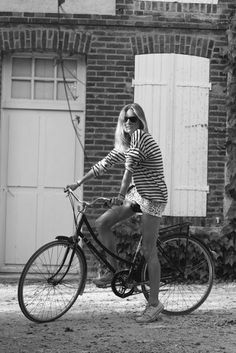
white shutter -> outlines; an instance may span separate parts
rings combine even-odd
[[[135,79],[134,84],[135,88],[134,101],[140,104],[143,108],[147,119],[149,130],[160,146],[163,157],[166,181],[169,191],[171,186],[172,145],[171,144],[172,137],[171,120],[171,107],[169,103],[172,95],[172,70],[168,69],[173,65],[173,56],[167,55],[147,54],[149,55],[139,55],[135,57]],[[170,203],[168,203],[166,212],[170,214]]]
[[[174,137],[174,163],[172,191],[173,193],[172,203],[173,211],[176,215],[183,216],[206,216],[206,195],[208,190],[207,183],[207,152],[208,130],[208,114],[209,88],[209,60],[204,58],[180,55],[182,56],[176,56],[175,87],[175,112],[173,126],[175,132]]]
[[[204,58],[172,54],[148,54],[135,56],[135,101],[143,107],[146,115],[150,131],[161,147],[164,163],[165,175],[169,193],[169,199],[165,214],[175,216],[206,216],[207,172],[208,112],[209,80],[209,60]]]

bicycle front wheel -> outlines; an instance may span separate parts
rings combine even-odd
[[[160,243],[157,244],[160,263],[161,265],[161,279],[159,296],[160,300],[164,305],[164,309],[163,313],[171,315],[179,315],[188,314],[197,309],[207,298],[210,293],[213,284],[214,274],[214,262],[210,252],[204,244],[196,238],[183,235],[170,235],[162,238]],[[143,282],[148,282],[148,271],[147,264],[144,264],[142,271],[142,278]],[[142,288],[144,296],[148,299],[150,289],[146,283]]]
[[[74,303],[79,294],[83,293],[87,275],[87,267],[85,257],[82,250],[78,247],[74,248],[74,245],[65,240],[58,240],[49,243],[43,246],[34,253],[28,261],[23,270],[19,281],[18,290],[18,301],[23,314],[32,321],[40,323],[53,321],[60,317],[68,311]]]

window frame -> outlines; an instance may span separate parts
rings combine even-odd
[[[44,59],[57,60],[57,58],[51,54],[41,54],[35,53],[31,54],[25,53],[17,53],[12,55],[9,55],[6,61],[6,69],[4,73],[5,82],[9,83],[3,87],[5,100],[3,101],[3,105],[10,107],[24,108],[28,107],[30,109],[53,109],[57,108],[65,110],[66,108],[68,111],[68,103],[66,99],[60,100],[52,99],[54,100],[40,99],[32,99],[32,91],[30,99],[20,98],[12,98],[11,95],[12,68],[13,62],[13,58],[29,58],[33,60]],[[86,60],[85,55],[74,55],[69,59],[77,62],[77,86],[76,99],[70,99],[70,105],[71,109],[78,109],[79,105],[82,109],[85,109],[85,92],[84,87],[86,84]],[[35,81],[52,81],[52,78],[45,78],[37,77]],[[63,78],[59,76],[55,83],[63,82]],[[27,80],[32,80],[32,77],[27,77]],[[70,81],[76,82],[75,81],[74,77]],[[21,79],[26,79],[26,77],[21,77]],[[55,91],[53,94],[55,98]],[[31,92],[32,90],[32,84],[31,86]]]

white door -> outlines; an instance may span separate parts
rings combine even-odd
[[[185,55],[169,54],[148,54],[135,56],[135,78],[134,82],[135,92],[135,101],[143,107],[147,117],[149,129],[159,144],[163,155],[165,175],[168,187],[169,199],[165,214],[172,216],[206,216],[206,198],[208,190],[207,181],[208,116],[209,94],[209,59]]]
[[[62,70],[51,57],[24,57],[18,56],[10,58],[4,62],[3,95],[1,118],[1,214],[0,218],[1,236],[1,270],[7,270],[16,269],[18,265],[24,264],[32,253],[41,245],[53,239],[57,234],[71,235],[73,230],[73,222],[69,202],[63,191],[64,186],[83,174],[83,148],[84,122],[85,69],[83,58],[75,59],[65,63],[65,70],[64,74],[70,86],[68,93],[70,98],[75,94],[75,99],[70,101],[71,115],[69,113],[65,95]],[[81,141],[77,139],[71,120],[71,116],[75,118],[80,117],[80,122],[77,126],[77,131]]]

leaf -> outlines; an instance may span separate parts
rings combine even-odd
[[[230,255],[232,256],[228,256],[225,261],[225,264],[229,264],[232,268],[233,266],[235,261],[234,256]]]
[[[226,244],[226,249],[229,249],[230,247],[234,248],[234,240],[233,239],[229,239],[227,243]]]

